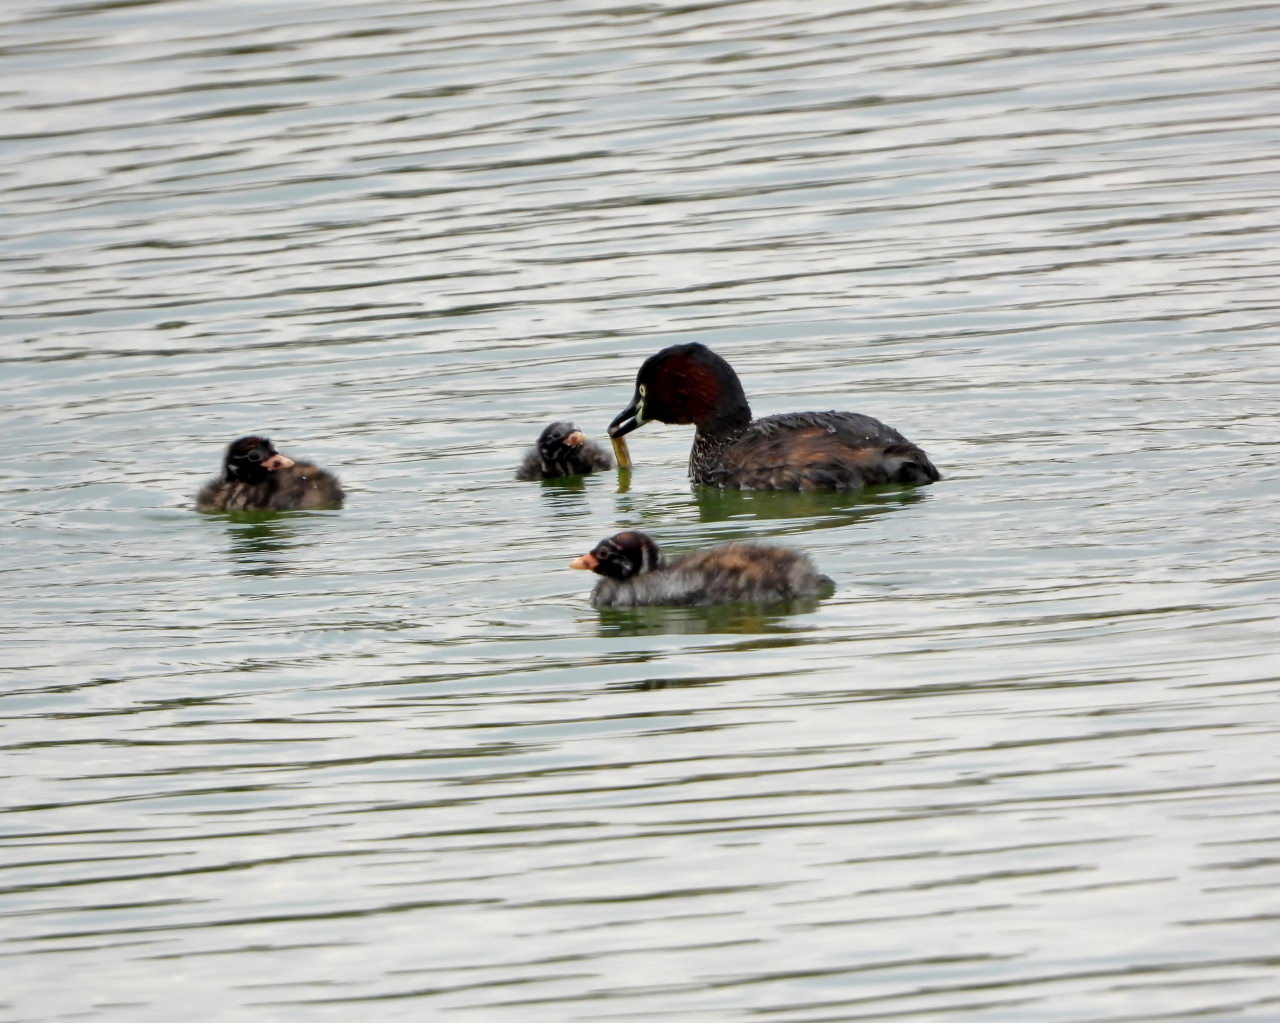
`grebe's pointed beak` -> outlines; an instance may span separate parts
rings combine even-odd
[[[620,438],[648,422],[643,417],[642,412],[643,402],[638,392],[629,404],[610,424],[608,431],[611,438]]]
[[[585,570],[594,570],[600,562],[590,552],[580,556],[569,563],[570,569]]]

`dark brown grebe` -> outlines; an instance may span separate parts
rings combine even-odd
[[[851,490],[874,484],[929,484],[941,477],[924,451],[890,427],[869,416],[845,412],[803,412],[770,416],[754,421],[738,376],[723,358],[699,343],[670,346],[647,359],[639,369],[632,401],[609,426],[610,436],[619,438],[650,421],[696,425],[688,472],[695,483],[724,488],[795,490]]]

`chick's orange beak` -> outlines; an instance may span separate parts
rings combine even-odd
[[[585,441],[585,434],[580,430],[575,430],[564,438],[564,443],[570,446],[575,447],[581,446]]]
[[[295,464],[293,460],[284,455],[276,452],[261,463],[266,470],[274,471],[291,467]]]
[[[594,570],[599,562],[592,553],[586,553],[575,559],[568,564],[571,569],[586,570]]]

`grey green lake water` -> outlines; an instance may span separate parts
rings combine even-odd
[[[641,1020],[1029,1023],[1280,1019],[1280,464],[1280,269],[1280,3],[1239,0],[532,2],[11,1],[0,14],[1,377],[0,1021]],[[563,483],[517,483],[514,466],[545,422],[567,416],[596,436],[625,403],[643,357],[685,340],[708,343],[738,368],[757,414],[836,407],[879,416],[927,449],[946,477],[931,488],[860,495],[726,494],[693,490],[683,474],[691,430],[653,424],[630,437],[637,470]],[[806,608],[595,611],[569,558],[625,527],[644,527],[675,552],[740,537],[802,547],[836,583],[835,595]],[[343,511],[232,517],[196,514],[190,500],[232,438],[252,431],[338,472],[350,491]]]

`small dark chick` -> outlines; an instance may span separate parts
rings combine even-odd
[[[638,372],[632,401],[609,425],[610,437],[619,438],[650,421],[696,425],[688,473],[694,483],[724,488],[794,490],[854,490],[874,484],[924,485],[938,480],[940,475],[923,450],[892,428],[869,416],[847,412],[804,412],[775,415],[754,420],[740,380],[727,361],[701,344],[693,343],[668,347],[647,359]]]
[[[225,453],[222,474],[206,483],[196,497],[197,511],[208,512],[319,509],[340,507],[345,495],[337,477],[311,463],[294,460],[278,452],[267,437],[247,436],[232,442]]]
[[[569,422],[553,422],[543,430],[536,443],[526,454],[517,472],[517,480],[537,480],[589,474],[613,468],[612,456],[597,444],[586,439],[585,434]]]
[[[818,572],[807,555],[786,547],[750,542],[733,542],[667,559],[652,538],[640,531],[626,531],[605,539],[569,564],[571,568],[593,571],[602,577],[591,592],[591,604],[600,607],[673,606],[733,604],[772,604],[830,594],[834,585],[832,580]]]

